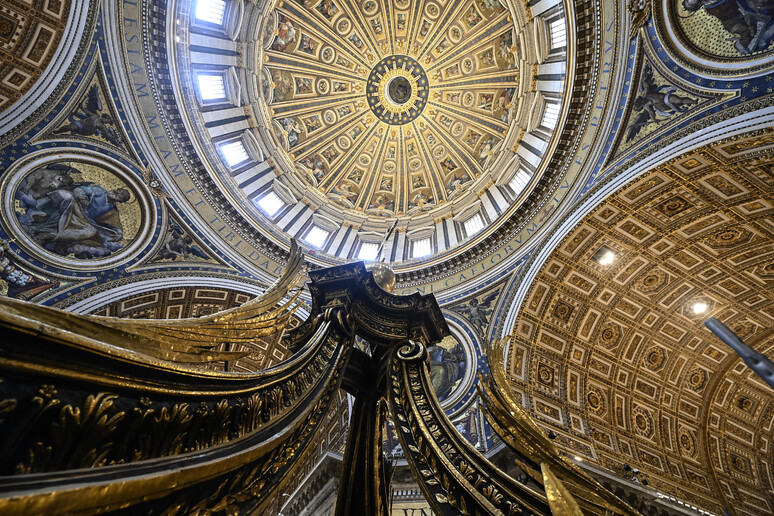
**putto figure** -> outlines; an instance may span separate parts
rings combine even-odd
[[[98,87],[95,83],[89,90],[87,98],[84,102],[73,111],[69,117],[69,123],[55,130],[54,133],[59,134],[69,133],[81,136],[100,136],[116,146],[122,146],[117,133],[114,128],[107,124],[114,124],[113,118],[107,113],[102,113],[103,109],[102,103],[99,97],[99,92]]]

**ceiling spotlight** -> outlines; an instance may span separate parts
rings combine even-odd
[[[703,301],[696,301],[691,305],[691,309],[693,313],[698,315],[699,314],[705,313],[709,308],[709,306],[707,302]]]
[[[611,265],[615,260],[618,254],[607,246],[602,246],[597,251],[592,258],[596,263],[604,267]]]
[[[604,266],[609,265],[614,261],[615,257],[615,253],[609,251],[599,258],[599,263]]]
[[[577,456],[574,456],[574,460],[578,462],[582,462],[583,460],[583,458],[579,456],[575,455]]]

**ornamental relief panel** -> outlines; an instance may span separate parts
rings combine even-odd
[[[0,112],[4,111],[32,87],[49,64],[66,28],[71,6],[71,0],[37,0],[33,1],[13,0],[4,0],[0,10]]]

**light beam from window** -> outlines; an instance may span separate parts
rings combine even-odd
[[[264,213],[270,217],[272,217],[285,206],[284,202],[274,191],[270,191],[259,199],[258,199],[257,203]]]
[[[326,240],[331,233],[317,226],[313,226],[306,234],[303,238],[306,243],[314,247],[318,248],[322,248],[324,245]]]
[[[202,100],[206,101],[210,100],[225,99],[226,97],[225,84],[223,76],[219,74],[215,75],[207,74],[198,74],[197,78],[198,80],[199,90]]]
[[[541,124],[544,127],[548,129],[554,129],[557,124],[560,110],[559,103],[555,102],[547,102],[545,107]]]
[[[476,213],[476,214],[469,218],[464,221],[463,225],[467,236],[471,236],[477,233],[482,230],[485,226],[484,221],[480,213]]]
[[[551,48],[554,49],[565,47],[567,42],[566,25],[564,18],[559,18],[549,23],[549,30],[551,38]]]
[[[358,252],[358,259],[362,260],[371,261],[375,260],[377,256],[379,250],[379,246],[377,243],[369,242],[362,243]]]
[[[428,256],[432,253],[431,238],[425,238],[418,240],[414,241],[412,247],[412,258],[418,258]]]

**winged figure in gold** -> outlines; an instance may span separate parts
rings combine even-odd
[[[298,307],[297,301],[301,291],[298,286],[304,274],[304,257],[296,242],[292,241],[288,263],[282,275],[261,295],[237,307],[199,318],[169,320],[157,319],[126,319],[78,314],[51,307],[38,305],[10,298],[0,298],[0,325],[36,334],[45,334],[77,346],[116,356],[136,359],[138,354],[168,362],[183,363],[203,363],[238,359],[249,353],[242,351],[220,351],[216,349],[223,343],[238,344],[253,342],[258,339],[281,332],[287,326]]]

